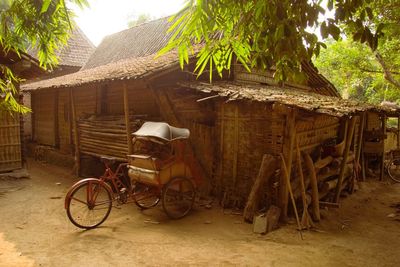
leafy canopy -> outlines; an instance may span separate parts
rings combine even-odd
[[[0,3],[0,47],[6,55],[12,51],[18,55],[30,49],[37,51],[37,57],[41,65],[44,69],[51,68],[58,63],[56,55],[56,51],[66,44],[73,25],[70,19],[73,15],[72,11],[66,6],[67,2],[75,4],[81,7],[88,6],[87,0],[2,0]],[[0,108],[12,111],[26,113],[29,109],[19,104],[16,98],[17,95],[16,84],[21,81],[13,72],[11,66],[4,64],[0,64]]]
[[[319,35],[324,39],[331,38],[339,40],[343,30],[342,25],[346,25],[355,34],[359,41],[367,43],[374,51],[377,46],[379,38],[382,34],[382,26],[372,27],[366,22],[374,17],[370,5],[372,0],[269,0],[187,0],[184,8],[172,19],[173,24],[169,30],[174,32],[169,44],[159,52],[164,53],[176,47],[178,48],[181,67],[189,61],[189,53],[193,50],[193,46],[200,43],[205,44],[197,58],[196,71],[200,74],[208,67],[211,74],[216,69],[220,76],[224,70],[229,70],[234,57],[249,70],[253,67],[264,68],[276,67],[275,78],[279,80],[301,80],[301,62],[310,60],[314,55],[318,55],[325,44],[319,40]],[[315,32],[319,28],[319,34]]]

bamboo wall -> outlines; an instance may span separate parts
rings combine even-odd
[[[233,195],[243,196],[242,202],[247,197],[251,187],[260,167],[262,157],[266,152],[277,156],[282,150],[284,126],[284,115],[272,111],[272,106],[259,103],[237,103],[220,104],[218,112],[219,142],[220,161],[218,166],[219,172],[216,183],[220,192],[233,192]]]
[[[0,172],[13,170],[18,169],[22,167],[21,143],[20,132],[20,115],[18,114],[11,115],[7,112],[3,111],[4,112],[0,111]]]
[[[57,90],[51,89],[47,89],[33,92],[32,97],[33,121],[33,140],[40,144],[54,146],[56,146],[56,128],[57,106]]]
[[[314,114],[307,117],[307,115],[303,113],[298,116],[297,115],[296,130],[300,149],[310,152],[326,140],[332,138],[338,137],[340,124],[339,119],[334,117],[322,115],[318,115]],[[343,140],[338,140],[338,143],[342,141]],[[304,118],[308,118],[305,121]]]

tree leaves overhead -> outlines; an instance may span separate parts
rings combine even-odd
[[[65,0],[3,0],[0,4],[0,47],[6,56],[9,52],[15,52],[18,56],[22,52],[27,52],[27,50],[36,51],[39,62],[42,67],[46,69],[55,66],[58,62],[56,55],[56,51],[66,44],[70,34],[72,25],[70,19],[73,15],[72,11],[67,8]],[[15,89],[16,83],[21,81],[12,72],[9,66],[0,63],[0,108],[18,112],[27,112],[29,109],[22,107],[15,98],[17,93]],[[87,0],[68,0],[68,2],[83,7],[88,6]]]
[[[374,15],[369,5],[371,1],[365,0],[330,0],[326,1],[314,0],[200,0],[187,0],[185,6],[176,16],[172,18],[173,24],[169,30],[175,32],[168,45],[160,51],[160,55],[178,46],[181,67],[188,62],[189,55],[194,45],[201,43],[205,45],[198,54],[196,71],[200,74],[206,70],[208,64],[210,69],[210,80],[214,69],[221,76],[223,70],[230,70],[230,61],[234,58],[249,70],[253,67],[262,68],[269,68],[274,64],[276,68],[275,78],[283,81],[295,79],[301,70],[301,61],[309,61],[313,55],[318,55],[323,46],[314,30],[319,28],[322,39],[333,37],[336,41],[340,39],[342,32],[342,25],[349,25],[359,41],[368,43],[375,50],[383,27],[372,28],[365,22]],[[333,15],[325,14],[329,9]]]

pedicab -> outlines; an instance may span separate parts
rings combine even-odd
[[[97,178],[88,178],[80,180],[71,187],[66,196],[65,203],[68,218],[77,227],[87,229],[95,228],[104,222],[109,215],[113,204],[119,205],[133,202],[143,210],[155,207],[160,201],[167,216],[172,219],[178,219],[187,215],[192,209],[196,195],[196,188],[200,182],[198,175],[195,175],[194,157],[187,150],[190,133],[188,129],[175,127],[163,122],[145,122],[140,129],[133,133],[133,154],[127,156],[127,162],[119,163],[115,171],[111,167],[116,164],[116,159],[102,156],[101,160],[105,166],[105,171],[103,175]]]

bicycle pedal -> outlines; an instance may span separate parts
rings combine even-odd
[[[120,191],[120,193],[124,193],[128,190],[125,188],[121,188]]]

